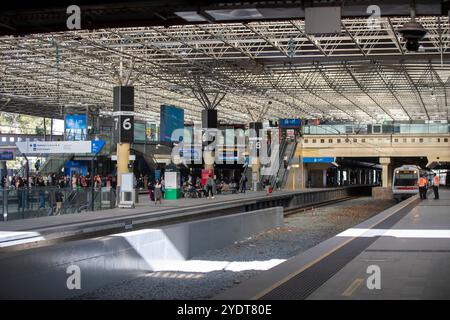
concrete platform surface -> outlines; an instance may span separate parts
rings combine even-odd
[[[238,286],[219,295],[215,299],[450,299],[450,190],[440,188],[440,200],[434,200],[430,192],[427,200],[420,200],[417,195],[408,199],[302,253]]]
[[[378,236],[378,239],[314,292],[308,299],[450,299],[450,190],[440,190],[440,200],[434,200],[432,195],[426,200],[422,201],[389,230],[372,230],[372,236]],[[375,274],[379,274],[379,283],[376,283]],[[362,233],[361,237],[368,236]],[[351,228],[347,234],[351,233]]]

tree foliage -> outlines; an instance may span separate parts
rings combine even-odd
[[[44,134],[44,119],[39,117],[30,116],[11,113],[6,113],[4,112],[0,114],[0,128],[1,132],[6,133],[29,134]],[[47,120],[47,133],[49,133],[50,129],[48,124],[49,120]]]

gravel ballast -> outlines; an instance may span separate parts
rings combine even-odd
[[[203,254],[177,266],[172,270],[152,272],[142,276],[103,287],[80,296],[75,299],[207,299],[246,280],[262,271],[304,251],[333,236],[365,220],[395,204],[394,200],[376,200],[369,197],[363,197],[341,202],[296,213],[285,218],[285,227],[272,229],[225,248],[207,251]],[[210,268],[202,272],[203,268]]]

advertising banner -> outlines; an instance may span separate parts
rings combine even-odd
[[[87,127],[86,114],[66,114],[65,119],[65,126],[66,130],[69,129],[86,129]]]

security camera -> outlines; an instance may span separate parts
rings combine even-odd
[[[403,25],[399,30],[399,32],[402,36],[406,42],[406,47],[408,51],[412,51],[417,52],[420,46],[419,41],[423,39],[427,33],[427,31],[421,24],[417,22],[413,19]]]

